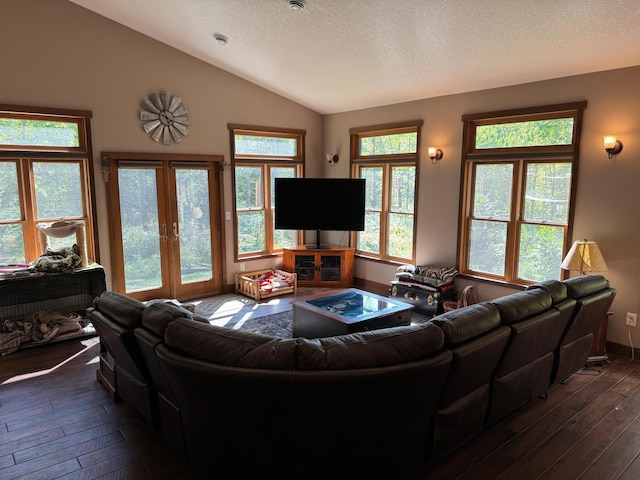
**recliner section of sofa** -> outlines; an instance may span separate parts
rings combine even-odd
[[[151,400],[155,405],[158,417],[158,425],[166,441],[177,451],[186,458],[187,453],[182,425],[181,414],[176,402],[175,395],[159,364],[155,350],[158,345],[164,342],[164,333],[168,325],[177,318],[186,318],[209,324],[208,321],[170,302],[158,302],[152,304],[143,310],[141,318],[141,325],[135,328],[134,333],[137,345],[147,366],[154,387],[150,394],[157,396]]]
[[[496,367],[502,356],[510,336],[510,328],[501,325],[498,308],[488,303],[480,303],[452,311],[433,318],[431,322],[436,325],[443,331],[445,338],[445,345],[453,354],[452,366],[438,403],[434,420],[434,437],[435,447],[433,455],[434,461],[440,459],[481,432],[484,426],[489,405],[491,381]]]
[[[564,330],[559,311],[552,308],[552,297],[546,292],[539,289],[525,291],[499,298],[491,302],[499,311],[501,323],[511,329],[511,335],[507,346],[493,376],[492,397],[488,419],[488,425],[496,423],[508,415],[546,393],[549,387],[553,368],[554,352]]]
[[[616,295],[616,290],[610,286],[609,281],[601,275],[590,275],[571,278],[562,282],[553,280],[542,282],[529,286],[528,289],[542,289],[551,295],[553,307],[559,310],[562,318],[567,317],[566,327],[554,352],[554,365],[552,373],[551,386],[565,381],[578,370],[584,366],[593,345],[593,333],[606,317]]]
[[[152,388],[149,371],[136,342],[133,330],[141,325],[141,319],[145,306],[142,302],[127,296],[107,291],[95,299],[94,305],[87,310],[87,315],[99,335],[101,343],[101,348],[105,348],[115,360],[115,367],[116,393],[128,404],[137,410],[150,424],[155,422],[155,410],[152,404],[150,388]]]
[[[429,467],[483,431],[547,392],[552,387],[584,366],[593,340],[593,330],[604,319],[616,292],[602,276],[558,281],[539,282],[524,291],[441,314],[425,324],[398,327],[317,339],[282,339],[215,326],[170,307],[145,307],[139,313],[137,303],[113,308],[113,297],[95,304],[108,310],[106,317],[130,314],[133,318],[118,324],[119,336],[103,327],[97,328],[119,364],[119,356],[127,357],[117,371],[135,371],[148,382],[149,397],[166,440],[202,471],[216,478],[263,478],[277,470],[278,478],[324,478],[330,473],[321,465],[343,464],[343,478],[416,478]],[[120,340],[126,327],[133,330],[138,353],[127,351],[131,344]],[[288,459],[288,469],[282,469],[282,458]],[[139,408],[133,395],[132,406]]]
[[[448,374],[453,355],[451,351],[444,348],[444,334],[434,323],[371,331],[359,334],[313,339],[298,338],[297,360],[294,381],[294,420],[297,427],[293,461],[297,464],[296,478],[314,479],[339,478],[417,478],[424,470],[433,448],[433,416],[440,393]],[[341,465],[337,477],[313,465]]]
[[[163,395],[170,396],[168,384],[163,383],[162,373],[156,366],[154,344],[163,339],[165,326],[176,318],[187,318],[208,323],[208,321],[172,303],[154,303],[148,306],[144,303],[126,295],[114,292],[106,291],[95,299],[93,306],[87,309],[87,315],[100,337],[101,349],[106,350],[115,361],[115,394],[138,411],[147,421],[155,426],[160,426],[161,407],[166,411],[166,404],[157,402],[158,388]],[[144,332],[142,336],[149,343],[140,343],[134,331],[140,330]],[[165,428],[170,428],[169,424],[165,424]],[[141,329],[144,322],[145,328]]]

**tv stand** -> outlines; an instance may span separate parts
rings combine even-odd
[[[325,250],[327,249],[331,249],[331,245],[322,245],[320,242],[320,231],[318,228],[316,231],[316,244],[314,245],[307,245],[305,248],[309,250],[316,249],[320,250],[321,249]]]
[[[297,274],[298,286],[341,287],[345,288],[353,286],[354,280],[354,248],[328,245],[323,245],[321,249],[313,245],[298,245],[296,248],[283,248],[283,270]]]

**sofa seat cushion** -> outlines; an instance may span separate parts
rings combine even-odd
[[[200,360],[221,365],[248,368],[273,369],[293,369],[295,364],[296,344],[298,339],[283,339],[266,336],[256,333],[231,329],[193,321],[186,318],[177,318],[167,326],[164,337],[167,346],[183,355]]]
[[[106,317],[118,324],[129,329],[133,329],[141,325],[142,314],[146,307],[143,303],[129,296],[115,292],[106,291],[94,300],[94,307]]]
[[[185,318],[204,323],[209,324],[208,320],[182,307],[169,302],[159,302],[148,305],[142,313],[141,321],[143,326],[158,336],[163,337],[166,328],[170,322],[177,318]]]
[[[435,325],[427,323],[419,325],[411,325],[331,337],[311,339],[299,338],[297,368],[301,370],[341,370],[359,368],[373,368],[406,363],[430,357],[444,348],[444,337],[442,331]]]

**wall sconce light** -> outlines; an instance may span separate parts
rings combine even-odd
[[[325,154],[326,159],[329,164],[329,165],[333,167],[335,164],[339,162],[339,158],[338,154]]]
[[[604,136],[604,146],[605,150],[608,154],[608,158],[611,159],[613,158],[613,155],[616,155],[622,151],[623,145],[621,141],[616,138],[617,137],[612,135]]]
[[[441,149],[434,147],[428,147],[428,155],[431,161],[434,165],[443,158],[443,152]]]

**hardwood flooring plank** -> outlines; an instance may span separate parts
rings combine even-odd
[[[58,478],[63,475],[67,474],[71,472],[76,472],[80,471],[81,467],[77,460],[74,458],[45,468],[35,472],[31,472],[26,475],[17,478],[16,480],[50,480]],[[85,480],[89,477],[84,477]]]
[[[513,460],[514,463],[532,451],[545,441],[575,416],[577,412],[562,407],[558,407],[525,430],[519,435],[506,443],[500,448],[500,452]],[[491,462],[491,455],[485,460]]]
[[[513,431],[506,429],[500,425],[493,426],[493,428],[470,441],[465,448],[455,452],[429,468],[425,479],[432,480],[445,480],[457,478],[475,466],[483,459],[490,454],[515,435]]]
[[[638,388],[638,386],[640,383],[640,365],[636,364],[636,362],[633,362],[634,368],[622,379],[611,389],[615,391],[625,395],[629,395]]]
[[[580,478],[580,480],[617,480],[640,453],[640,435],[627,430],[614,441],[589,467]]]
[[[501,480],[513,480],[536,479],[554,463],[557,461],[579,441],[580,437],[573,432],[562,429],[553,435],[546,441],[513,465],[513,466],[502,475],[498,477]]]
[[[119,432],[115,432],[99,438],[88,441],[84,443],[61,449],[49,454],[41,456],[29,461],[13,465],[13,466],[0,470],[0,480],[7,478],[11,479],[33,473],[77,457],[87,454],[91,452],[103,450],[113,444],[121,443],[125,440]]]
[[[24,417],[21,419],[17,419],[8,423],[9,432],[36,427],[41,424],[45,423],[51,427],[60,427],[72,421],[78,421],[82,419],[86,419],[103,414],[106,411],[101,407],[92,407],[78,410],[78,408],[54,410],[37,415]]]
[[[1,471],[6,468],[15,465],[14,459],[12,454],[8,454],[6,455],[0,456],[0,478],[2,478]]]
[[[17,439],[18,440],[0,443],[0,456],[10,453],[17,452],[30,448],[37,447],[43,444],[61,439],[65,436],[64,431],[60,427],[30,436]]]
[[[612,413],[619,411],[618,407],[628,398],[614,391],[607,391],[596,398],[577,415],[566,424],[564,428],[572,431],[581,436],[585,436],[601,421]]]
[[[561,462],[556,463],[543,473],[545,480],[558,480],[577,479],[593,463],[597,460],[600,455],[627,429],[637,417],[621,410],[615,410],[572,447],[563,458]]]
[[[119,430],[119,425],[115,423],[109,423],[90,429],[82,431],[72,435],[65,436],[46,443],[42,443],[36,446],[15,451],[14,456],[17,464],[28,461],[49,453],[53,453],[63,448],[71,447],[117,432],[125,438]]]

